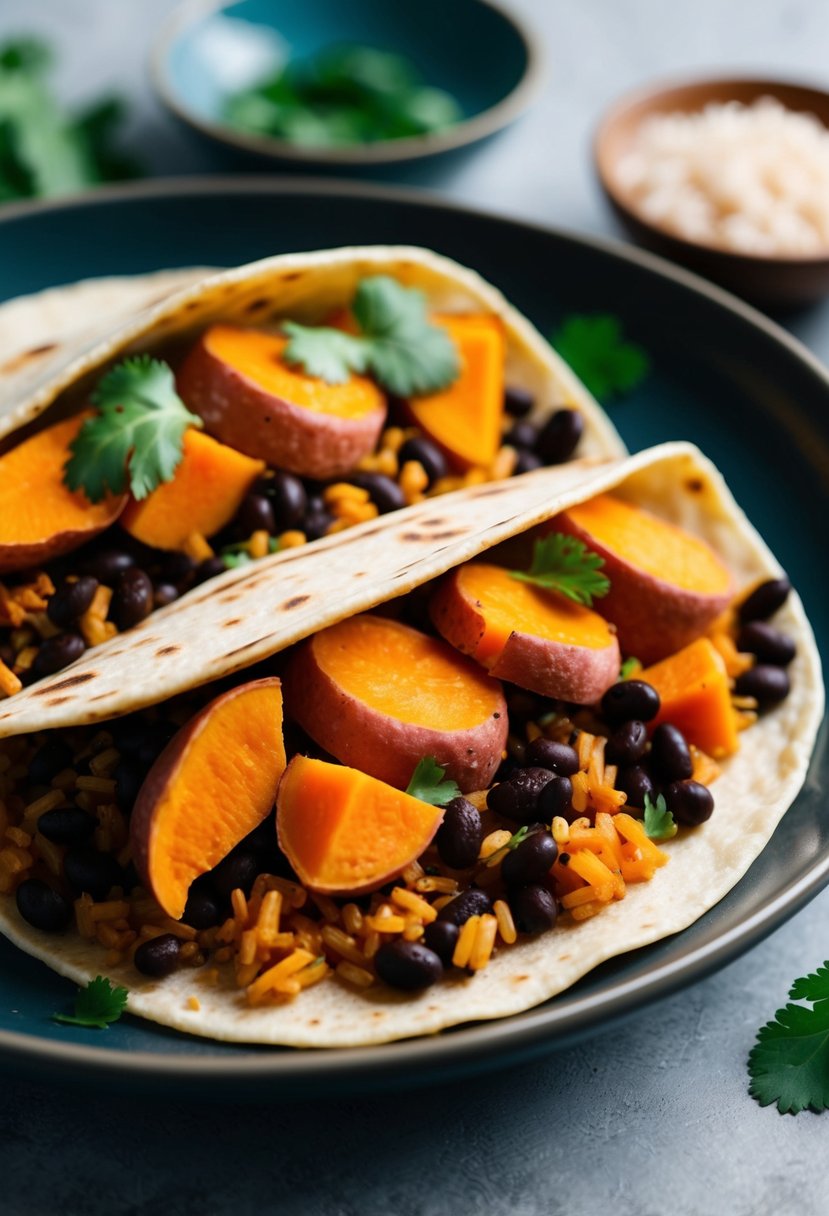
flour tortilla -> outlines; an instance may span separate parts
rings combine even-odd
[[[137,1015],[190,1033],[228,1041],[320,1048],[364,1046],[435,1032],[456,1024],[517,1014],[558,994],[605,960],[673,934],[694,922],[734,886],[762,850],[803,783],[823,710],[824,697],[818,652],[800,601],[794,593],[776,620],[797,643],[790,697],[752,727],[714,785],[716,808],[712,821],[665,844],[671,861],[648,883],[628,887],[627,897],[582,924],[561,922],[553,932],[500,951],[485,970],[473,977],[452,976],[420,995],[404,995],[385,989],[357,992],[332,978],[283,1006],[248,1008],[243,993],[229,985],[212,987],[197,973],[186,969],[159,983],[141,979],[131,966],[108,969],[112,979],[130,988],[129,1009]],[[542,471],[499,487],[492,497],[483,496],[488,486],[415,508],[404,521],[393,515],[344,550],[326,541],[327,554],[300,554],[291,567],[277,561],[246,576],[225,576],[224,587],[241,596],[229,605],[223,592],[153,622],[153,644],[109,664],[97,664],[106,681],[104,697],[111,708],[120,687],[129,686],[128,707],[148,701],[134,690],[160,660],[143,663],[140,656],[170,643],[187,650],[189,635],[198,632],[187,673],[204,679],[234,667],[215,648],[223,630],[216,616],[250,610],[254,636],[270,626],[273,651],[317,629],[419,585],[575,503],[609,489],[706,539],[724,557],[741,589],[780,572],[780,566],[739,509],[714,467],[690,444],[666,444],[620,463]],[[0,901],[0,928],[14,943],[81,985],[102,970],[102,951],[70,934],[61,939],[37,932],[19,918],[13,899]],[[30,689],[23,696],[19,730],[89,719],[89,707],[72,701],[68,714],[53,690],[38,704]],[[309,594],[310,611],[283,609],[281,626],[273,620],[273,603]],[[187,1008],[191,995],[198,996],[199,1010]],[[2,733],[12,733],[15,723],[5,720]]]

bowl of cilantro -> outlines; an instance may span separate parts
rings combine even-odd
[[[489,0],[396,0],[392,4],[369,0],[234,0],[186,0],[161,31],[152,58],[153,79],[161,99],[177,117],[208,138],[249,156],[313,166],[367,167],[417,159],[462,148],[502,129],[530,104],[543,81],[539,43],[514,17]]]

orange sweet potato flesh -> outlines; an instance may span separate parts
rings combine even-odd
[[[451,647],[400,622],[364,613],[322,631],[297,649],[285,674],[286,709],[312,738],[336,758],[398,788],[406,787],[419,760],[432,755],[463,791],[487,787],[499,764],[507,733],[507,712],[501,686]]]
[[[611,583],[610,592],[597,603],[597,609],[616,625],[623,652],[650,664],[684,647],[701,635],[728,604],[732,594],[731,574],[715,552],[701,539],[639,507],[607,493],[568,509],[554,520],[550,530],[572,533],[605,560],[604,571]]]
[[[462,372],[455,382],[439,392],[410,399],[408,409],[415,423],[442,448],[454,466],[462,470],[475,465],[489,465],[500,447],[504,396],[505,339],[502,326],[498,318],[485,314],[438,314],[431,319],[445,328],[458,346],[462,363]]]
[[[171,481],[162,483],[142,501],[130,500],[120,520],[124,529],[141,542],[159,549],[173,550],[182,549],[191,533],[197,532],[209,538],[232,520],[249,489],[266,467],[263,461],[251,458],[193,428],[185,431],[182,458]]]
[[[614,631],[600,615],[561,596],[513,579],[507,569],[481,562],[471,562],[452,572],[439,586],[430,603],[430,613],[439,632],[463,653],[471,655],[494,675],[546,696],[582,704],[594,703],[618,677],[620,654]]]
[[[737,751],[738,739],[734,714],[731,704],[728,678],[722,657],[708,638],[701,638],[677,653],[642,671],[637,677],[652,685],[660,695],[661,708],[653,723],[670,722],[680,728],[688,741],[717,759]]]
[[[207,330],[185,360],[177,375],[178,390],[188,406],[202,417],[209,432],[238,451],[265,459],[268,464],[305,476],[324,478],[344,474],[373,450],[386,417],[385,396],[370,379],[353,374],[344,384],[331,384],[284,362],[285,336],[227,325],[216,325]]]
[[[92,504],[81,491],[72,492],[63,483],[63,469],[70,456],[69,447],[89,413],[56,424],[37,433],[0,457],[0,573],[24,569],[71,551],[91,539],[115,521],[125,504],[127,497],[107,495],[100,503]]]
[[[209,871],[266,818],[274,804],[278,785],[286,764],[282,730],[282,693],[279,679],[268,678],[243,684],[215,699],[178,732],[149,771],[138,795],[129,826],[133,858],[142,881],[168,915],[179,919],[183,914],[190,885],[200,875]]]
[[[322,894],[355,895],[375,890],[397,875],[426,849],[441,823],[444,812],[358,770],[298,755],[289,763],[279,788],[277,803],[277,828],[279,843],[304,885]]]

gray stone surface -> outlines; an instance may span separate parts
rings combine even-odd
[[[181,1104],[173,1091],[144,1102],[7,1081],[0,1095],[0,1212],[32,1214],[165,1216],[278,1212],[290,1216],[434,1216],[451,1212],[458,1216],[592,1216],[606,1209],[616,1216],[727,1214],[731,1216],[822,1216],[829,1207],[825,1178],[827,1116],[783,1117],[748,1098],[745,1061],[757,1028],[782,1003],[791,980],[829,956],[829,891],[767,941],[717,975],[579,1048],[481,1079],[411,1094],[286,1107]],[[543,32],[552,68],[548,88],[535,112],[455,170],[422,166],[396,178],[443,189],[460,200],[576,230],[611,231],[588,162],[589,137],[604,106],[622,90],[657,74],[732,66],[819,79],[825,71],[829,8],[822,0],[577,0],[523,0],[520,6]],[[0,0],[0,39],[13,32],[41,30],[61,49],[60,86],[65,96],[80,100],[110,86],[128,94],[133,104],[129,135],[157,173],[214,172],[226,167],[220,157],[196,144],[163,114],[149,92],[144,53],[171,0]],[[826,358],[829,354],[829,316],[823,307],[797,319],[791,328]]]

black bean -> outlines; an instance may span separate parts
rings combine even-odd
[[[608,738],[605,749],[605,759],[607,763],[614,765],[632,765],[637,763],[643,755],[647,744],[647,729],[642,721],[632,720],[622,724]]]
[[[371,500],[377,508],[381,515],[401,508],[406,505],[404,493],[398,483],[388,476],[378,473],[356,471],[348,474],[347,481],[352,484],[368,491]]]
[[[211,871],[211,883],[218,896],[224,900],[229,900],[234,889],[240,888],[247,896],[260,869],[258,859],[254,851],[239,849],[231,853]]]
[[[121,811],[126,814],[130,813],[143,783],[148,767],[129,760],[121,760],[114,772],[114,778],[116,782],[116,800]]]
[[[438,920],[450,922],[460,927],[473,915],[481,915],[491,912],[492,908],[490,898],[483,890],[476,888],[469,888],[454,898],[439,911]]]
[[[766,620],[783,606],[791,590],[791,585],[788,579],[784,576],[780,578],[768,580],[762,583],[743,601],[738,610],[740,621]]]
[[[61,670],[81,657],[86,648],[83,640],[79,635],[72,633],[66,633],[44,640],[39,647],[31,668],[32,673],[37,679],[54,673]]]
[[[161,582],[172,584],[179,588],[191,580],[196,568],[196,562],[187,554],[177,551],[172,551],[163,554],[159,563],[159,577]]]
[[[788,675],[783,667],[764,664],[759,664],[735,678],[735,691],[738,696],[750,696],[755,698],[760,709],[765,709],[775,705],[782,701],[789,695],[790,683]]]
[[[203,886],[199,886],[199,879],[190,887],[182,921],[195,929],[201,930],[210,928],[218,924],[221,918],[221,912],[218,901],[212,891]]]
[[[423,938],[424,945],[438,955],[445,967],[450,967],[460,931],[458,925],[451,921],[438,919],[425,927]]]
[[[556,859],[558,851],[556,843],[549,831],[543,830],[529,835],[519,844],[507,853],[501,864],[501,875],[504,882],[510,888],[520,887],[539,882],[545,878]]]
[[[652,686],[641,680],[618,681],[606,691],[601,701],[601,711],[604,718],[614,726],[630,720],[648,722],[658,713],[661,705],[659,694]]]
[[[58,736],[49,736],[32,757],[28,769],[28,777],[31,784],[36,785],[48,785],[56,775],[64,769],[70,766],[73,760],[73,751],[69,744]]]
[[[542,789],[556,779],[554,774],[546,769],[538,767],[518,768],[507,780],[489,790],[487,797],[487,806],[497,814],[519,823],[529,823],[539,818],[539,800]]]
[[[738,651],[752,653],[760,663],[782,666],[786,666],[794,659],[796,652],[795,642],[785,633],[762,621],[750,621],[743,625],[737,639]]]
[[[374,956],[375,967],[379,977],[392,987],[407,991],[416,991],[429,987],[443,976],[443,965],[439,956],[432,950],[418,942],[409,942],[399,938],[383,944]]]
[[[155,608],[161,608],[173,602],[178,598],[180,593],[178,587],[172,583],[160,583],[155,585],[153,595],[153,603]]]
[[[265,495],[257,493],[249,493],[244,497],[234,520],[234,529],[240,537],[246,538],[256,531],[263,530],[271,534],[275,534],[277,530],[275,515],[271,502]]]
[[[516,418],[523,418],[531,412],[535,404],[535,398],[529,390],[515,386],[507,386],[504,395],[504,408],[507,413]]]
[[[691,777],[693,770],[693,763],[687,742],[681,730],[671,723],[662,723],[654,729],[651,741],[650,765],[655,776],[665,782],[686,780]]]
[[[398,459],[400,468],[409,461],[417,461],[422,465],[429,479],[429,486],[449,474],[449,467],[446,459],[440,448],[431,440],[423,436],[415,436],[405,441],[398,452]]]
[[[504,443],[517,448],[533,449],[538,439],[538,430],[536,426],[527,420],[521,420],[514,423],[504,437]]]
[[[709,789],[701,783],[692,780],[671,782],[664,790],[664,796],[667,809],[679,823],[688,826],[695,826],[709,819],[714,809],[714,799]]]
[[[538,801],[537,808],[541,819],[549,824],[555,816],[566,816],[571,809],[572,795],[572,783],[569,777],[553,776],[552,780],[542,788]]]
[[[580,769],[578,755],[575,749],[569,745],[551,740],[541,736],[527,745],[527,759],[530,764],[547,769],[561,776],[571,777]]]
[[[257,493],[266,495],[270,502],[277,531],[289,530],[299,525],[308,508],[308,497],[302,481],[296,475],[277,469],[272,477],[259,482],[256,487]]]
[[[143,620],[151,613],[153,606],[153,586],[148,574],[140,568],[134,566],[124,571],[117,580],[110,607],[110,615],[120,631],[128,630]]]
[[[309,512],[302,524],[301,529],[309,542],[320,538],[327,534],[329,528],[334,521],[334,516],[327,511]]]
[[[196,585],[200,584],[225,572],[227,568],[223,558],[217,555],[206,559],[199,564],[195,571],[194,581]]]
[[[119,885],[123,876],[121,868],[111,855],[102,853],[86,845],[79,844],[69,848],[64,859],[64,873],[68,883],[76,893],[87,893],[95,899],[105,899],[113,886]]]
[[[25,921],[34,927],[49,932],[54,932],[64,929],[72,919],[73,911],[71,903],[58,892],[40,880],[31,878],[23,881],[16,890],[16,904],[19,912]]]
[[[435,841],[439,855],[444,864],[456,869],[464,869],[473,865],[477,860],[483,836],[483,828],[480,813],[474,805],[462,797],[457,797],[448,803],[445,808],[443,821],[436,835]]]
[[[63,582],[48,600],[47,607],[47,616],[54,625],[64,628],[75,622],[89,607],[99,586],[99,580],[89,575],[79,577],[75,582]]]
[[[145,975],[157,978],[165,977],[171,974],[178,968],[180,953],[180,941],[173,933],[166,933],[143,942],[136,950],[134,956],[134,964],[137,970]]]
[[[543,462],[539,456],[534,452],[527,449],[518,449],[516,462],[513,468],[513,475],[520,475],[532,471],[543,466]]]
[[[633,765],[626,767],[620,768],[615,783],[615,787],[627,795],[627,805],[640,809],[644,808],[646,794],[652,798],[655,796],[655,786],[650,776],[645,768],[639,765]]]
[[[52,809],[40,815],[37,822],[39,832],[47,839],[57,844],[69,844],[80,843],[90,838],[97,826],[97,818],[79,807],[74,807]]]
[[[132,555],[124,551],[110,549],[106,549],[83,558],[78,568],[83,574],[91,576],[113,588],[121,573],[136,564]]]
[[[556,921],[557,907],[555,899],[548,889],[541,885],[533,884],[517,889],[509,894],[509,904],[516,927],[522,932],[529,934],[538,934],[554,927]]]
[[[581,439],[584,427],[583,415],[577,410],[561,409],[555,412],[539,432],[536,449],[546,464],[556,464],[565,462],[571,458]]]

